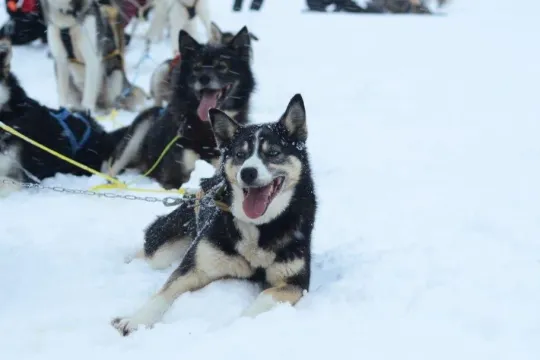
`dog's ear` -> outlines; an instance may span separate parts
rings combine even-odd
[[[198,50],[201,46],[194,38],[189,35],[189,33],[184,30],[180,30],[178,39],[179,43],[179,51],[183,58],[184,58],[190,53]]]
[[[285,128],[289,136],[297,139],[302,142],[307,140],[307,134],[306,113],[304,104],[302,96],[296,93],[290,101],[285,112],[279,121]]]
[[[12,49],[11,42],[10,40],[6,38],[2,38],[1,40],[0,38],[0,67],[5,77],[9,73],[10,69],[10,65],[12,56]]]
[[[222,111],[212,107],[209,111],[209,117],[212,128],[216,141],[217,145],[221,148],[225,146],[231,141],[239,127],[241,126],[234,120]]]
[[[244,60],[249,61],[250,57],[251,41],[249,31],[245,25],[232,39],[229,43],[228,46],[238,52]]]
[[[257,36],[250,32],[249,35],[252,40],[259,41],[259,38]]]
[[[214,44],[221,44],[222,42],[223,37],[223,33],[216,23],[212,21],[211,24],[209,43]]]

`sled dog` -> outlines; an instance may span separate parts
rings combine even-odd
[[[125,137],[119,144],[111,159],[110,175],[115,176],[121,171],[127,168],[137,169],[142,173],[148,172],[157,162],[165,147],[173,140],[176,135],[180,136],[148,176],[154,179],[167,189],[178,188],[188,181],[197,159],[203,160],[217,167],[219,154],[208,118],[209,109],[218,108],[228,112],[238,123],[245,124],[248,116],[250,99],[255,87],[255,82],[250,64],[250,40],[248,28],[243,27],[228,44],[200,44],[182,29],[179,35],[179,45],[182,55],[182,60],[173,75],[173,96],[166,108],[152,107],[142,112],[129,127]]]
[[[306,115],[302,98],[298,93],[290,101],[284,113],[275,123],[242,126],[218,109],[211,109],[209,115],[217,143],[222,153],[222,165],[214,177],[201,182],[204,194],[195,206],[185,202],[169,214],[160,217],[146,229],[144,248],[138,254],[155,267],[164,268],[176,261],[181,261],[160,290],[132,315],[114,318],[111,323],[124,337],[141,326],[150,327],[161,320],[163,315],[183,293],[197,290],[214,281],[226,278],[246,279],[261,284],[264,289],[252,305],[243,311],[243,316],[253,317],[283,302],[295,305],[310,288],[311,239],[317,205],[306,145],[307,136]]]
[[[126,75],[124,59],[125,39],[118,8],[113,1],[107,1],[110,5],[101,4],[94,0],[43,0],[45,18],[47,22],[47,38],[51,53],[54,59],[58,93],[60,106],[84,109],[93,112],[98,109],[108,111],[116,107],[135,112],[149,98],[142,89],[130,83]]]

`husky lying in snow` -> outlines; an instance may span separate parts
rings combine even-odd
[[[54,110],[44,106],[28,96],[19,83],[15,75],[10,71],[11,51],[11,43],[7,40],[0,40],[0,121],[13,128],[32,139],[54,150],[94,169],[100,169],[115,148],[116,144],[124,135],[125,128],[108,134],[88,113],[80,112],[72,112],[65,109]],[[88,175],[85,171],[78,168],[1,129],[0,130],[0,192],[6,193],[9,186],[2,182],[7,179],[19,182],[35,182],[53,176],[57,173],[68,173],[76,175]],[[17,185],[9,190],[17,190]]]
[[[166,145],[178,134],[182,135],[165,155],[157,166],[149,175],[167,189],[179,188],[187,181],[195,167],[196,160],[203,160],[217,167],[220,154],[217,148],[208,118],[209,108],[218,108],[230,113],[238,123],[246,124],[250,101],[255,85],[250,63],[250,38],[248,29],[244,26],[227,45],[200,44],[186,32],[182,30],[179,35],[179,44],[183,58],[174,77],[173,96],[167,108],[153,107],[142,112],[129,127],[125,137],[119,144],[111,159],[110,175],[115,176],[128,167],[145,173],[156,163]]]
[[[217,175],[200,183],[206,193],[195,208],[186,202],[169,214],[159,218],[146,229],[144,248],[136,256],[145,259],[156,268],[169,267],[175,260],[182,260],[162,288],[132,315],[113,319],[112,324],[124,337],[136,330],[140,325],[150,327],[161,320],[162,316],[183,293],[199,289],[216,280],[227,278],[247,279],[261,284],[265,288],[252,305],[244,311],[243,316],[255,316],[270,309],[280,302],[297,303],[310,286],[311,237],[316,213],[316,197],[305,143],[307,139],[306,115],[302,96],[295,95],[278,122],[267,124],[242,126],[216,108],[209,111],[214,134],[222,154],[222,165]],[[224,205],[216,208],[216,194]]]

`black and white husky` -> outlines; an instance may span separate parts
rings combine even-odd
[[[172,94],[172,89],[173,81],[172,76],[174,68],[179,66],[177,65],[181,60],[181,54],[179,53],[173,58],[166,60],[157,67],[152,74],[150,81],[150,95],[154,100],[154,106],[162,106],[166,103],[168,103]],[[235,34],[231,32],[223,32],[214,21],[211,24],[211,33],[208,43],[213,44],[219,44],[224,45],[229,43],[234,38]],[[249,35],[252,40],[258,41],[258,37],[251,33]]]
[[[117,108],[135,111],[143,105],[148,97],[142,89],[130,83],[126,77],[124,59],[124,34],[119,11],[113,0],[42,0],[47,27],[47,38],[51,53],[54,59],[58,93],[60,106],[88,110],[92,112],[98,109],[106,111]]]
[[[165,155],[154,170],[148,175],[167,189],[178,188],[188,181],[197,159],[203,160],[217,167],[219,154],[208,118],[209,109],[218,108],[228,112],[238,123],[246,124],[250,101],[255,84],[250,62],[250,38],[248,29],[244,26],[227,45],[217,44],[200,44],[186,32],[182,30],[179,35],[179,45],[183,59],[175,69],[172,100],[166,108],[152,107],[142,112],[129,127],[126,137],[120,142],[111,160],[110,175],[115,176],[127,168],[136,169],[145,174],[157,161],[166,146],[177,134],[181,136]]]
[[[214,281],[227,278],[247,279],[261,284],[264,290],[250,307],[243,312],[244,316],[255,316],[272,308],[283,301],[295,305],[310,288],[311,239],[317,205],[306,145],[307,136],[306,115],[302,97],[298,94],[293,97],[281,118],[275,123],[242,126],[217,109],[210,110],[210,119],[222,156],[220,171],[212,178],[203,180],[202,187],[206,192],[196,207],[185,202],[168,215],[160,217],[146,229],[144,248],[136,256],[145,259],[155,268],[164,268],[181,259],[179,265],[159,291],[130,316],[113,318],[112,324],[124,337],[141,326],[150,327],[161,320],[164,314],[183,293],[197,290]],[[217,207],[216,197],[222,205]]]
[[[94,169],[99,170],[115,148],[116,143],[123,137],[123,129],[112,133],[107,133],[88,113],[80,112],[72,112],[62,108],[58,110],[51,109],[42,105],[35,100],[29,97],[19,83],[15,75],[10,71],[11,45],[8,40],[0,40],[0,121],[45,146]],[[19,188],[18,184],[8,181],[4,183],[6,179],[17,181],[34,182],[53,176],[57,173],[68,173],[76,175],[88,175],[85,171],[78,168],[1,129],[0,130],[0,192],[4,195]]]

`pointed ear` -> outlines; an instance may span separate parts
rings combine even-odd
[[[216,44],[221,44],[223,36],[223,32],[221,30],[215,22],[211,22],[210,34],[209,43]]]
[[[290,101],[285,112],[279,121],[285,128],[288,134],[288,135],[301,141],[307,141],[307,134],[306,113],[304,104],[302,96],[296,93]]]
[[[245,25],[232,39],[228,45],[231,48],[239,52],[241,56],[242,56],[244,60],[249,61],[250,57],[251,41],[249,31]]]
[[[231,141],[235,133],[240,126],[239,124],[222,111],[212,107],[209,111],[209,117],[212,128],[218,147],[221,148],[225,146]]]
[[[180,54],[184,57],[190,52],[198,50],[201,46],[194,38],[189,35],[189,33],[184,30],[180,30],[178,38],[179,44],[179,48]]]
[[[259,38],[257,36],[250,32],[249,35],[252,40],[259,41]]]

